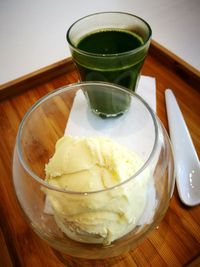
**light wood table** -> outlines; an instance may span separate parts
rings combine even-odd
[[[59,260],[51,248],[33,232],[27,223],[21,211],[15,195],[12,183],[12,155],[19,123],[26,112],[34,102],[47,93],[55,89],[67,84],[76,82],[78,78],[70,58],[37,72],[4,85],[0,86],[0,95],[1,99],[0,104],[0,266],[5,267],[9,266],[30,267],[59,267],[64,266]],[[174,267],[179,266],[200,266],[200,205],[195,207],[190,208],[183,205],[179,199],[176,188],[168,210],[164,218],[157,229],[152,232],[145,241],[140,244],[137,249],[121,256],[117,259],[100,261],[79,260],[69,257],[68,267],[75,266],[89,267],[92,266],[113,266],[117,267],[140,266],[151,266],[155,267],[168,266]],[[172,55],[166,51],[162,50],[156,43],[153,43],[143,68],[142,73],[156,78],[157,96],[157,113],[164,125],[168,129],[164,96],[164,91],[167,87],[173,89],[188,126],[199,157],[200,155],[200,80],[199,74]]]

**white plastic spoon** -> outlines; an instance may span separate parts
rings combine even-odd
[[[170,136],[174,152],[175,165],[176,169],[176,182],[179,195],[182,202],[188,206],[192,206],[200,204],[200,165],[198,157],[194,146],[189,132],[183,117],[172,90],[168,89],[165,92],[168,121]]]

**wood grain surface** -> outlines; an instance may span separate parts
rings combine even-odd
[[[8,92],[9,98],[4,97],[0,104],[0,266],[5,267],[15,266],[24,267],[60,267],[64,266],[56,252],[54,251],[31,230],[24,217],[17,201],[12,184],[12,159],[15,140],[19,124],[27,110],[42,96],[51,91],[64,85],[76,82],[78,78],[77,74],[70,60],[63,62],[63,68],[59,68],[59,74],[56,78],[52,79],[52,74],[44,78],[44,82],[36,86],[37,81],[32,80],[29,90],[23,91],[18,91]],[[190,208],[183,205],[179,199],[176,188],[168,210],[164,218],[157,229],[152,232],[145,241],[139,245],[137,249],[121,256],[120,257],[102,261],[98,260],[93,261],[77,259],[68,256],[66,266],[80,266],[84,267],[101,266],[123,267],[136,266],[169,266],[173,267],[180,266],[200,266],[200,205],[195,207]],[[199,157],[200,155],[200,92],[198,86],[200,79],[195,75],[196,83],[191,83],[191,79],[187,78],[183,72],[176,72],[176,66],[172,68],[162,60],[154,50],[148,56],[143,68],[142,73],[156,78],[157,98],[157,112],[164,125],[168,129],[164,96],[164,91],[167,87],[173,89],[189,129]],[[13,90],[11,86],[9,90]]]

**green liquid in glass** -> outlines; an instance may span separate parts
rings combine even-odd
[[[81,53],[76,50],[73,51],[73,56],[79,71],[82,81],[102,81],[114,83],[123,86],[132,91],[134,91],[136,86],[138,76],[147,52],[147,48],[136,50],[143,45],[143,39],[138,35],[129,31],[121,30],[109,30],[109,29],[92,33],[83,37],[77,44],[77,48],[88,53]],[[130,95],[118,91],[109,91],[103,90],[102,92],[98,92],[90,90],[87,94],[90,104],[93,111],[106,117],[113,116],[117,116],[127,110],[130,104]]]

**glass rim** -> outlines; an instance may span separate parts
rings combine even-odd
[[[149,105],[144,99],[134,92],[129,91],[124,87],[106,82],[97,81],[93,82],[79,82],[63,86],[55,90],[48,93],[35,102],[29,109],[25,114],[19,126],[16,139],[16,146],[15,148],[19,157],[19,161],[30,176],[36,180],[40,184],[48,189],[63,193],[75,195],[88,195],[95,194],[112,190],[120,187],[126,184],[131,181],[143,172],[146,168],[156,152],[156,150],[158,143],[158,120],[156,119],[156,115]],[[39,176],[33,171],[31,169],[23,158],[21,144],[21,139],[23,128],[27,120],[33,111],[38,107],[44,102],[49,99],[66,91],[71,91],[69,90],[77,89],[77,87],[80,87],[79,90],[85,86],[90,86],[93,85],[98,85],[96,86],[102,85],[116,89],[126,93],[133,97],[137,98],[145,107],[149,113],[152,119],[155,131],[155,135],[153,147],[148,157],[142,166],[131,176],[127,179],[113,186],[99,190],[83,192],[81,191],[75,191],[59,188],[50,184],[43,179]]]
[[[76,51],[80,54],[89,56],[94,57],[100,57],[109,58],[118,56],[123,56],[132,54],[136,53],[144,48],[150,41],[152,34],[152,30],[149,24],[142,18],[138,16],[127,12],[113,11],[108,11],[104,12],[99,12],[87,15],[77,20],[72,24],[71,25],[67,31],[66,35],[66,39],[68,43],[69,47],[70,47],[75,51]],[[100,15],[103,14],[121,14],[133,17],[138,19],[144,23],[147,27],[149,31],[149,34],[147,38],[143,44],[137,48],[127,51],[119,53],[106,54],[94,53],[85,51],[76,47],[71,41],[69,36],[70,32],[75,25],[79,22],[87,18],[94,16]]]

